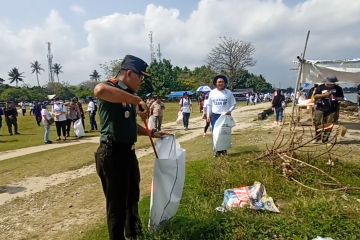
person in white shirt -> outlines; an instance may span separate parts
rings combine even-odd
[[[97,130],[98,130],[96,120],[95,116],[96,117],[97,108],[96,104],[93,99],[93,98],[89,97],[91,98],[89,98],[90,100],[88,104],[88,109],[86,110],[90,113],[89,114],[91,129],[92,131]]]
[[[187,92],[184,92],[183,97],[181,98],[179,103],[180,107],[180,111],[182,112],[183,116],[183,121],[184,129],[187,130],[188,130],[190,114],[192,111],[192,103]]]
[[[67,120],[66,116],[67,112],[67,109],[64,103],[57,98],[56,97],[52,110],[54,117],[57,133],[57,137],[58,135],[57,141],[61,140],[61,132],[65,141],[66,139],[66,124]]]
[[[42,120],[41,120],[44,126],[45,130],[44,139],[44,143],[47,144],[51,144],[52,142],[49,138],[50,132],[50,128],[52,117],[48,110],[47,111],[47,106],[44,104],[41,111]]]
[[[25,116],[26,112],[26,103],[24,102],[21,103],[22,115]]]
[[[158,131],[161,131],[161,127],[164,113],[165,109],[165,106],[160,97],[156,97],[156,101],[152,103],[152,104],[150,107],[150,116],[153,116],[155,129]]]
[[[207,122],[210,122],[213,130],[217,120],[222,114],[231,115],[231,112],[235,109],[236,105],[236,101],[234,96],[232,92],[228,89],[226,89],[226,84],[227,86],[228,81],[227,77],[223,75],[218,75],[214,77],[213,82],[216,88],[212,90],[209,94],[208,102],[206,107],[207,109]],[[219,156],[219,153],[216,153],[216,156]],[[220,154],[226,154],[226,150],[225,152]]]

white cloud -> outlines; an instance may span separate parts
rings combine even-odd
[[[31,28],[21,29],[14,31],[10,30],[8,26],[0,24],[0,29],[3,29],[0,39],[0,44],[5,47],[0,48],[0,55],[3,56],[0,60],[0,76],[5,79],[7,79],[7,73],[12,67],[17,66],[21,72],[25,72],[25,82],[29,84],[36,84],[36,77],[31,74],[30,63],[36,60],[38,60],[43,68],[47,70],[47,47],[46,42],[51,42],[53,45],[54,62],[58,62],[65,66],[68,60],[73,58],[72,53],[75,49],[75,39],[70,26],[66,25],[58,12],[52,9],[43,26],[36,26]],[[42,72],[40,78],[42,84],[46,84],[47,74]]]
[[[54,57],[54,62],[58,62],[64,66],[64,72],[60,77],[75,84],[88,79],[91,72],[95,68],[99,70],[98,64],[103,63],[111,59],[120,58],[127,54],[133,54],[143,58],[148,61],[150,56],[148,32],[153,31],[155,47],[160,42],[163,57],[170,59],[174,65],[194,67],[205,64],[206,57],[212,47],[219,43],[219,36],[228,36],[240,40],[252,42],[256,49],[255,57],[258,63],[251,71],[264,75],[269,80],[277,85],[279,80],[284,88],[295,82],[296,72],[288,70],[292,67],[292,62],[303,50],[307,29],[311,31],[306,57],[310,59],[338,59],[359,57],[360,47],[358,43],[360,38],[360,31],[358,27],[360,23],[360,2],[349,0],[309,0],[292,7],[288,7],[280,0],[241,0],[200,0],[197,9],[185,20],[181,20],[179,11],[149,4],[143,14],[130,13],[126,14],[115,13],[86,21],[84,25],[87,42],[85,46],[79,47],[79,40],[75,39],[74,31],[69,24],[64,21],[58,12],[52,11],[47,19],[45,24],[28,29],[14,30],[5,25],[0,23],[0,44],[5,47],[0,48],[0,55],[7,58],[0,58],[0,77],[6,78],[7,71],[14,66],[20,66],[30,73],[29,62],[37,59],[46,67],[46,41],[53,41]],[[26,80],[31,80],[35,85],[35,77],[28,74]],[[44,80],[46,74],[41,74]]]
[[[72,5],[70,8],[70,10],[76,14],[80,15],[81,16],[87,15],[86,14],[86,10],[82,7],[78,5]]]

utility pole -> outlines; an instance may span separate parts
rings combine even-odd
[[[47,42],[48,48],[48,52],[47,56],[48,62],[49,78],[49,83],[53,85],[54,91],[54,95],[55,93],[54,78],[53,73],[53,69],[52,62],[53,56],[51,52],[51,43],[49,42]]]
[[[154,62],[156,60],[155,55],[153,41],[153,33],[151,30],[149,34],[150,44],[150,63]]]

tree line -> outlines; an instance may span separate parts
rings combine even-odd
[[[268,83],[263,75],[257,75],[248,71],[247,68],[254,66],[256,62],[253,57],[255,50],[254,46],[250,43],[225,37],[221,37],[219,43],[210,52],[207,57],[205,65],[190,69],[186,66],[182,68],[172,64],[170,59],[155,59],[151,62],[148,70],[151,74],[151,79],[146,79],[139,92],[139,95],[144,97],[150,93],[164,97],[172,91],[195,91],[199,86],[204,85],[212,86],[212,79],[217,74],[225,74],[229,79],[228,88],[233,89],[251,88],[256,92],[267,92],[272,90],[272,85]],[[16,87],[8,86],[3,78],[0,78],[0,101],[4,101],[13,100],[17,101],[42,100],[46,99],[47,95],[54,94],[64,99],[69,99],[74,96],[81,98],[93,95],[93,87],[100,81],[101,76],[97,70],[93,70],[88,81],[83,82],[75,86],[60,81],[59,75],[63,72],[63,67],[56,62],[51,69],[57,78],[57,82],[50,82],[41,86],[39,80],[39,76],[44,70],[39,62],[36,60],[30,63],[31,73],[36,75],[37,83],[37,87],[30,87],[25,84],[21,87],[17,87],[19,82],[24,83],[24,73],[19,71],[17,67],[12,68],[8,73],[8,79],[10,84],[15,82]],[[116,59],[100,65],[100,67],[103,71],[106,79],[115,76],[120,69],[122,59]]]

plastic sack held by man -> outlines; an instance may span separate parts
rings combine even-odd
[[[186,152],[175,139],[175,136],[171,135],[163,138],[157,141],[156,146],[158,157],[155,162],[154,171],[154,175],[152,183],[150,209],[149,229],[156,230],[161,224],[175,215],[178,209],[182,195],[185,178],[185,164]]]

